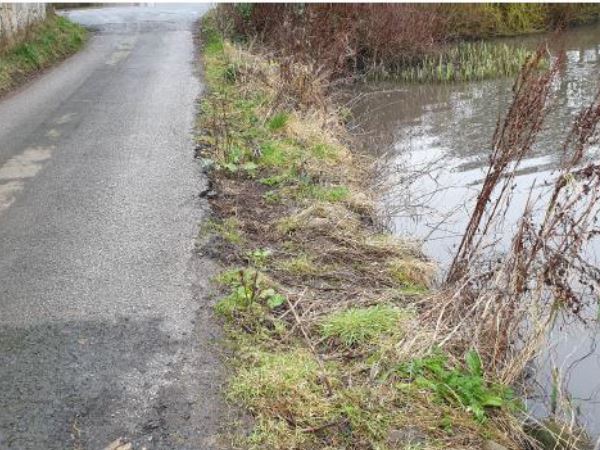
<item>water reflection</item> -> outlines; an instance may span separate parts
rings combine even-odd
[[[382,200],[390,212],[395,233],[423,239],[425,251],[439,262],[442,268],[447,266],[465,228],[470,211],[488,165],[492,138],[498,120],[505,111],[511,98],[512,80],[505,79],[464,84],[434,85],[383,84],[362,87],[363,98],[354,110],[365,133],[364,145],[381,153],[390,151],[392,156],[387,162],[386,178],[390,186]],[[566,51],[566,61],[553,88],[554,100],[539,139],[529,158],[522,163],[515,180],[514,200],[506,218],[504,230],[498,230],[507,237],[521,215],[532,186],[534,195],[543,195],[545,186],[553,180],[562,156],[562,146],[574,116],[591,101],[599,86],[600,62],[600,25],[567,32],[550,46],[552,53],[560,47]],[[582,411],[582,420],[593,435],[600,436],[600,349],[596,348],[598,325],[592,320],[587,324],[564,320],[553,329],[547,351],[538,361],[537,382],[548,390],[552,384],[551,368],[557,367],[564,378],[575,407]],[[545,405],[533,399],[531,408],[540,414],[547,410]],[[596,241],[596,247],[588,249],[593,262],[600,249]],[[541,41],[536,37],[523,41],[533,48]],[[593,148],[590,159],[598,158],[598,148]],[[595,319],[595,311],[590,313],[590,319]],[[589,299],[595,304],[599,299]]]

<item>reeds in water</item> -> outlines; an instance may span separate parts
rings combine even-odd
[[[457,44],[443,51],[423,57],[418,63],[405,66],[388,74],[392,78],[409,82],[454,82],[469,81],[512,76],[518,72],[532,52],[524,47],[514,46],[503,43],[491,43],[482,41]]]

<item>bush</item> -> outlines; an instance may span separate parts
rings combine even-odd
[[[220,8],[238,39],[257,39],[272,50],[278,56],[324,68],[332,78],[339,78],[374,69],[386,69],[410,66],[444,50],[448,44],[464,40],[470,40],[551,30],[557,27],[588,23],[598,19],[600,12],[600,5],[578,4],[537,4],[533,3],[483,4],[259,4],[240,6],[224,5]]]

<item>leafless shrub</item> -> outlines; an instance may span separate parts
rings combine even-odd
[[[504,119],[499,124],[494,135],[490,166],[465,233],[446,280],[446,292],[430,314],[436,318],[437,330],[443,344],[467,348],[477,348],[484,358],[490,371],[508,383],[514,382],[539,349],[557,314],[566,309],[583,319],[581,313],[590,292],[597,292],[600,280],[600,271],[586,260],[586,247],[600,232],[596,222],[600,211],[600,165],[586,162],[586,153],[595,139],[597,125],[600,120],[600,95],[576,118],[563,146],[562,164],[554,181],[546,192],[533,199],[533,185],[521,218],[508,248],[499,252],[494,235],[495,224],[504,220],[507,209],[516,207],[511,203],[515,173],[520,163],[531,150],[544,119],[553,81],[561,61],[560,56],[547,72],[539,72],[537,68],[542,54],[541,49],[524,67],[515,84],[513,101]],[[544,205],[541,219],[534,214],[540,204]]]
[[[365,4],[256,4],[242,11],[234,6],[227,6],[229,15],[234,18],[233,28],[243,36],[253,36],[281,56],[293,58],[296,63],[314,63],[319,70],[326,70],[332,79],[339,80],[356,74],[358,70],[387,61],[393,61],[397,64],[429,51],[445,40],[446,18],[440,5],[429,5],[407,4],[402,5],[382,4],[375,5]]]
[[[549,70],[541,72],[538,70],[546,52],[540,47],[533,57],[529,59],[519,74],[513,86],[513,100],[503,121],[499,121],[493,136],[490,164],[472,214],[454,260],[448,273],[448,281],[459,279],[463,270],[469,264],[469,260],[480,250],[482,243],[481,237],[487,237],[491,224],[509,196],[509,189],[514,179],[516,167],[530,151],[540,130],[547,111],[548,98],[552,82],[561,64],[560,57]],[[494,201],[493,197],[497,187],[501,188]],[[493,202],[493,207],[489,210],[488,205]],[[489,214],[484,218],[485,212]]]

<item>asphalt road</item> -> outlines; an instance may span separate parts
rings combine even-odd
[[[221,408],[217,388],[219,372],[213,341],[214,329],[205,296],[209,268],[194,252],[194,238],[205,207],[197,196],[204,182],[193,161],[192,131],[196,101],[202,86],[194,65],[193,24],[207,6],[164,6],[150,7],[118,7],[73,11],[70,18],[95,29],[87,48],[0,102],[0,449],[102,449],[119,437],[131,438],[135,448],[160,449],[212,449]]]

